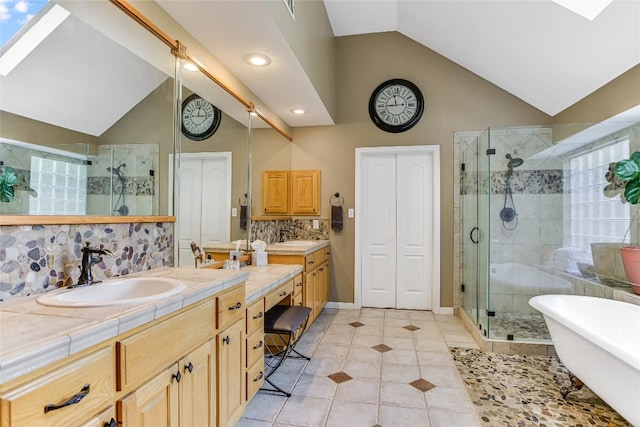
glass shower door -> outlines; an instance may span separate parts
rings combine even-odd
[[[490,129],[488,129],[479,136],[478,141],[478,163],[477,167],[478,181],[477,215],[478,230],[477,259],[478,289],[478,324],[486,337],[490,337],[490,315],[491,299],[489,274],[490,256],[491,233],[490,221],[491,216],[490,207],[491,185],[491,162],[493,150],[491,146]]]
[[[462,236],[463,245],[462,252],[462,282],[464,286],[462,296],[462,305],[469,316],[477,325],[479,312],[478,307],[478,246],[480,235],[478,227],[478,161],[479,141],[477,137],[462,153],[461,182]]]

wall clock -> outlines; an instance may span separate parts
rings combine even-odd
[[[192,94],[182,102],[182,133],[188,138],[195,141],[200,141],[211,137],[217,130],[220,125],[222,116],[221,111],[209,102],[196,94]]]
[[[372,93],[369,103],[369,114],[374,124],[379,128],[387,132],[396,133],[403,132],[413,127],[420,119],[424,110],[424,98],[419,88],[411,82],[403,79],[391,79],[380,84]]]

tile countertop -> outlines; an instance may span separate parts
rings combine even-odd
[[[264,267],[247,267],[240,270],[196,269],[192,267],[170,268],[160,268],[127,276],[165,277],[177,279],[185,283],[186,289],[177,294],[159,301],[133,305],[80,308],[65,308],[44,306],[35,301],[41,294],[0,302],[0,385],[34,370],[95,345],[218,293],[235,285],[246,281],[246,299],[248,304],[296,275],[302,270],[301,266],[269,265]],[[49,292],[65,292],[61,289]]]

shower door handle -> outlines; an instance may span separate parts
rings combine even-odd
[[[479,233],[480,229],[476,226],[472,228],[469,235],[470,239],[474,244],[478,244],[479,240],[474,239],[474,231],[476,231]],[[481,236],[479,235],[478,235],[479,237]]]

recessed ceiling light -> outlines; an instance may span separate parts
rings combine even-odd
[[[184,65],[184,69],[188,71],[198,71],[198,67],[192,63],[190,62],[185,62]]]
[[[295,108],[291,109],[291,111],[293,114],[300,115],[304,114],[307,112],[302,108]]]
[[[258,53],[254,53],[245,56],[245,61],[250,64],[256,66],[266,66],[270,64],[271,63],[271,59],[267,56],[263,54]]]

